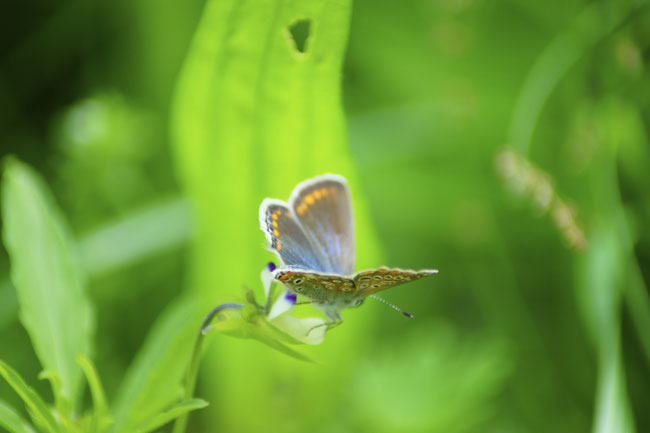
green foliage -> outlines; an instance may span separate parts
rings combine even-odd
[[[195,211],[195,231],[191,290],[199,294],[205,305],[215,305],[217,297],[245,284],[256,288],[259,268],[274,257],[260,248],[263,238],[258,228],[258,210],[261,201],[268,196],[286,199],[294,186],[306,178],[330,171],[347,176],[353,191],[358,242],[364,247],[357,250],[360,267],[378,263],[379,251],[347,145],[339,79],[347,37],[350,2],[303,0],[260,2],[256,1],[212,0],[207,2],[179,78],[173,105],[172,127],[173,149],[179,172]],[[346,378],[334,376],[329,383],[318,381],[309,367],[282,364],[266,369],[255,367],[258,349],[250,348],[247,353],[223,355],[221,350],[208,353],[207,362],[229,372],[229,380],[224,382],[215,375],[209,375],[208,387],[228,395],[229,399],[221,399],[220,412],[229,414],[227,424],[248,417],[250,406],[262,408],[255,419],[276,423],[282,414],[266,403],[268,395],[251,392],[240,383],[254,382],[258,388],[271,388],[275,377],[292,373],[302,381],[301,389],[333,399],[332,390]],[[227,321],[216,325],[228,332],[257,339],[287,353],[265,329],[242,322]],[[309,21],[304,54],[297,49],[290,28],[298,20]],[[314,413],[316,409],[306,400],[297,398],[285,403],[299,412]],[[355,329],[348,329],[341,344],[353,351]],[[345,364],[343,359],[332,357],[329,362]],[[219,399],[217,391],[209,391],[210,398]],[[222,422],[216,416],[211,423]]]
[[[121,433],[151,429],[181,431],[384,432],[650,432],[650,322],[649,147],[650,103],[650,9],[646,1],[381,0],[191,0],[162,7],[156,2],[51,2],[33,0],[27,13],[20,2],[9,2],[0,16],[4,54],[0,62],[0,154],[14,154],[37,170],[11,159],[2,186],[2,222],[6,252],[0,255],[0,430]],[[265,197],[285,199],[298,181],[327,172],[349,178],[356,216],[358,270],[381,265],[440,269],[439,278],[389,290],[384,297],[417,317],[409,321],[369,299],[360,309],[343,311],[344,324],[328,333],[322,345],[292,345],[305,342],[305,324],[322,316],[309,305],[272,318],[260,295],[259,270],[275,257],[264,250],[257,209]],[[241,305],[217,313],[201,345],[199,321],[217,305]]]
[[[126,374],[115,402],[115,427],[118,432],[128,432],[155,417],[157,413],[166,408],[181,396],[182,390],[180,386],[192,352],[192,347],[200,323],[195,300],[187,299],[173,304],[157,321]]]
[[[193,335],[198,326],[192,319],[197,315],[194,301],[179,302],[161,319],[125,378],[113,414],[109,409],[101,382],[94,366],[88,357],[92,327],[91,305],[83,289],[80,266],[73,253],[75,244],[46,186],[32,169],[12,158],[7,163],[2,182],[3,200],[4,239],[12,262],[12,279],[18,291],[22,322],[29,333],[44,370],[40,377],[49,379],[56,402],[55,408],[50,408],[34,389],[27,385],[20,375],[4,361],[0,361],[0,374],[22,400],[38,430],[49,433],[90,431],[97,432],[135,430],[142,433],[152,431],[189,412],[207,405],[203,400],[179,401],[181,379],[188,365]],[[22,432],[34,430],[10,407],[3,403],[0,407],[0,423],[12,432]],[[82,371],[87,379],[95,408],[86,416],[79,419],[77,412],[80,402]]]
[[[4,403],[5,402],[0,401],[0,426],[4,427],[9,433],[35,433],[34,429],[12,408]]]
[[[420,323],[398,344],[389,348],[379,348],[377,356],[362,360],[361,367],[346,393],[346,398],[352,402],[364,399],[364,404],[351,417],[350,422],[369,431],[384,432],[402,431],[407,432],[436,431],[461,432],[472,432],[480,430],[485,421],[492,417],[496,406],[493,402],[512,368],[509,356],[511,351],[504,342],[486,335],[462,341],[447,324],[431,321],[427,323]],[[387,395],[382,391],[387,388],[391,390]],[[423,345],[422,341],[429,341],[429,345]]]
[[[346,133],[341,104],[339,75],[345,47],[349,9],[348,3],[312,1],[281,2],[229,1],[211,1],[207,3],[180,76],[173,106],[172,129],[178,167],[196,211],[196,289],[211,301],[219,291],[226,291],[256,276],[265,255],[260,249],[249,246],[259,244],[259,232],[249,228],[256,221],[259,204],[265,196],[289,192],[300,180],[330,170],[350,177],[354,189],[357,183],[346,147]],[[288,29],[298,19],[311,20],[305,53],[297,52]],[[361,196],[354,199],[360,241],[369,244],[372,236]],[[368,262],[376,248],[361,251],[360,263]],[[227,274],[215,273],[214,261],[227,270]],[[238,51],[247,55],[232,55],[232,46]]]
[[[36,352],[53,385],[58,409],[69,415],[72,408],[78,406],[81,381],[81,372],[75,361],[75,356],[89,353],[93,321],[90,305],[84,291],[83,278],[75,261],[74,248],[66,227],[42,182],[29,167],[13,159],[7,161],[2,186],[3,200],[2,205],[4,225],[3,238],[11,259],[12,272],[11,277],[19,296],[21,321],[29,333]]]
[[[113,421],[109,411],[108,405],[102,384],[95,367],[89,359],[78,354],[77,362],[83,370],[93,401],[93,412],[91,417],[92,423],[90,427],[90,431],[104,431]]]
[[[229,310],[224,314],[218,316],[218,321],[209,327],[205,332],[214,331],[235,337],[240,338],[257,340],[278,351],[298,360],[312,362],[311,358],[291,348],[286,344],[304,344],[299,338],[307,334],[314,325],[325,323],[322,321],[313,323],[308,319],[302,319],[307,321],[306,326],[298,326],[292,329],[280,328],[276,325],[278,321],[268,320],[268,312],[258,307],[258,303],[246,303],[236,310]]]
[[[173,420],[194,410],[204,408],[209,404],[205,401],[200,399],[192,399],[179,402],[163,412],[157,414],[134,430],[138,433],[146,433],[157,429]]]
[[[19,374],[4,362],[0,360],[0,374],[21,398],[30,411],[30,415],[37,426],[42,427],[44,432],[55,433],[62,431],[61,427],[45,403],[41,398],[32,388],[28,386]]]

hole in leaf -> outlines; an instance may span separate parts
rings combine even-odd
[[[301,19],[296,21],[288,27],[290,37],[296,50],[301,53],[305,53],[307,50],[307,42],[310,35],[311,25],[311,19]]]

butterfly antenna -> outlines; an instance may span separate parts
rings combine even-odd
[[[368,296],[372,298],[382,302],[390,307],[395,310],[410,318],[414,318],[415,317],[411,314],[399,308],[385,300],[374,295],[370,295]]]

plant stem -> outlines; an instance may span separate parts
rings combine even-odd
[[[243,304],[227,303],[218,306],[211,311],[205,318],[202,323],[194,345],[192,356],[188,368],[186,378],[184,400],[190,400],[193,396],[198,374],[198,369],[202,345],[205,333],[209,330],[212,320],[222,311],[231,309],[238,310],[243,308]],[[173,433],[184,433],[186,428],[189,414],[186,413],[176,419],[174,424]]]

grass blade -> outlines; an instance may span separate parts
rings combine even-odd
[[[28,333],[40,362],[50,377],[59,377],[60,388],[53,383],[58,408],[69,407],[78,403],[81,386],[81,371],[75,361],[75,355],[89,353],[92,324],[91,308],[84,292],[82,276],[74,259],[72,244],[65,223],[46,186],[38,175],[31,168],[15,159],[7,161],[2,183],[2,215],[4,224],[3,237],[11,262],[11,279],[16,288],[20,307],[20,318]]]
[[[41,398],[32,388],[27,385],[20,375],[7,364],[0,360],[0,374],[21,398],[35,418],[39,421],[38,424],[43,426],[51,433],[56,433],[60,431],[60,427],[49,408]]]
[[[174,405],[169,409],[155,415],[137,428],[135,433],[147,433],[155,430],[172,421],[182,415],[194,410],[206,407],[209,404],[205,401],[200,399],[190,399],[178,403]]]
[[[136,358],[130,367],[123,382],[114,406],[115,423],[115,431],[131,431],[175,401],[181,396],[181,384],[189,362],[196,334],[199,329],[201,318],[196,312],[196,303],[189,298],[177,302],[167,309],[154,325]]]
[[[7,405],[2,401],[0,401],[0,427],[4,428],[11,433],[35,433],[34,428],[26,421],[11,407]]]
[[[84,373],[89,386],[93,401],[93,413],[91,423],[91,431],[96,432],[104,431],[106,427],[112,423],[112,418],[109,411],[108,406],[103,387],[98,374],[91,360],[83,356],[77,356],[77,361]]]

